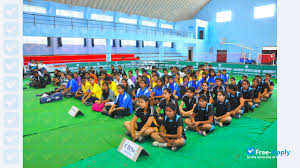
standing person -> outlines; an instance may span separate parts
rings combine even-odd
[[[119,73],[118,72],[118,70],[114,68],[114,65],[111,65],[111,74]]]
[[[67,96],[65,97],[74,97],[76,92],[77,92],[78,88],[78,84],[76,80],[74,79],[73,78],[72,74],[69,74],[69,72],[66,76],[68,80],[66,87],[63,91],[62,94],[65,95]]]
[[[125,86],[120,84],[120,85],[117,86],[117,89],[119,94],[115,100],[113,104],[107,114],[109,116],[113,118],[117,118],[127,116],[129,116],[132,112],[133,111],[131,98],[130,97],[125,91]]]
[[[102,91],[100,87],[95,81],[93,77],[89,77],[88,79],[90,84],[91,85],[89,89],[86,93],[82,98],[82,104],[84,104],[88,106],[91,105],[97,100],[101,99],[101,95],[103,93],[101,93]]]
[[[178,100],[180,97],[179,87],[175,81],[174,83],[174,79],[173,76],[169,76],[169,83],[165,86],[168,88],[170,88],[175,99]]]
[[[163,147],[167,147],[171,148],[172,151],[176,151],[177,149],[185,144],[186,140],[186,138],[183,127],[183,121],[181,117],[176,113],[176,109],[177,109],[176,105],[172,103],[168,103],[166,106],[166,114],[162,121],[161,125],[160,132],[154,133],[151,134],[151,138],[155,141],[151,144],[154,146]]]
[[[261,96],[261,90],[262,90],[261,86],[258,85],[258,79],[254,78],[256,79],[253,79],[251,87],[253,91],[253,95],[255,106],[255,107],[259,107],[261,100],[260,102]]]
[[[132,70],[129,70],[128,73],[129,79],[133,82],[134,86],[136,83],[136,79],[133,75],[133,74]]]
[[[159,77],[157,80],[157,84],[152,90],[151,95],[150,93],[151,101],[151,102],[153,105],[157,105],[162,98],[163,98],[162,93],[163,95],[163,86],[162,81]]]
[[[220,125],[218,126],[223,127],[223,124],[228,125],[231,121],[232,119],[230,115],[231,107],[230,108],[230,103],[226,98],[226,92],[224,91],[218,91],[217,94],[217,99],[218,100],[214,101],[213,106],[216,107],[215,122],[216,120],[217,125]]]
[[[110,88],[109,90],[109,86],[107,82],[104,82],[102,86],[102,92],[101,99],[95,101],[95,102],[92,107],[92,110],[105,113],[106,114],[107,112],[113,104],[116,97],[115,97],[114,93]]]
[[[226,90],[228,94],[228,96],[227,96],[230,103],[231,107],[230,115],[239,119],[240,119],[244,111],[243,106],[244,108],[244,100],[242,95],[239,91],[238,93],[238,89],[237,85],[228,84]]]
[[[195,94],[195,88],[193,87],[189,87],[187,90],[186,94],[182,97],[182,101],[180,107],[179,105],[179,110],[181,114],[182,117],[190,117],[192,114],[196,105],[197,105],[198,101],[197,95],[196,97]],[[183,108],[184,104],[187,107]]]
[[[150,100],[147,96],[143,95],[141,95],[138,99],[138,104],[139,106],[136,111],[131,121],[126,121],[124,122],[124,126],[126,129],[126,135],[133,137],[133,141],[138,140],[139,142],[143,142],[144,141],[146,137],[151,136],[152,133],[157,132],[159,127],[157,119],[158,117],[157,113],[154,108],[155,107],[151,106]],[[137,122],[139,118],[141,122]]]
[[[200,95],[199,99],[199,103],[197,105],[194,110],[194,112],[191,117],[192,118],[187,118],[183,121],[187,124],[187,128],[195,130],[198,134],[200,134],[204,136],[206,136],[206,133],[209,132],[213,131],[215,129],[214,110],[213,105],[208,103],[207,98],[205,95]]]
[[[124,74],[125,72],[122,68],[122,66],[120,65],[118,65],[118,73],[120,74]]]

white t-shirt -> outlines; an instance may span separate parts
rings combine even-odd
[[[38,69],[40,69],[45,68],[46,70],[46,65],[44,64],[38,64]]]

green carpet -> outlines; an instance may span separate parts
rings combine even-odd
[[[270,167],[276,167],[276,159],[272,160],[255,160],[247,159],[247,155],[246,151],[248,147],[252,147],[271,150],[276,149],[277,123],[277,106],[277,91],[275,88],[273,97],[264,103],[252,113],[244,114],[241,120],[234,119],[229,126],[222,128],[217,127],[215,131],[210,134],[206,137],[200,136],[192,131],[187,131],[187,144],[177,151],[173,153],[171,150],[151,147],[152,139],[140,144],[152,155],[148,156],[141,156],[136,163],[130,160],[118,152],[117,148],[124,135],[125,130],[123,126],[123,122],[132,118],[132,115],[122,119],[113,119],[98,113],[92,111],[90,106],[82,105],[80,101],[72,98],[53,103],[43,104],[39,104],[39,98],[34,95],[54,89],[53,85],[43,89],[34,89],[24,86],[29,89],[24,89],[24,101],[23,126],[24,130],[23,147],[23,154],[24,168],[55,168],[64,167],[68,168],[103,167],[182,167],[203,165],[205,167]],[[77,118],[73,118],[67,114],[72,105],[76,106],[84,112],[85,116]],[[241,78],[237,77],[237,81]]]

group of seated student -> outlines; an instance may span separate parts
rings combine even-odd
[[[47,84],[51,84],[51,76],[49,72],[47,70],[45,65],[42,60],[38,61],[30,60],[30,61],[28,64],[29,73],[27,74],[31,75],[30,78],[30,82],[25,84],[27,85],[34,88],[45,88]],[[25,74],[24,72],[23,77]]]
[[[77,72],[71,73],[67,68],[65,72],[55,71],[52,80],[52,84],[59,87],[55,91],[81,100],[82,104],[91,105],[93,110],[109,116],[113,118],[117,118],[131,115],[134,110],[136,111],[131,121],[125,121],[124,126],[127,130],[126,134],[132,137],[134,141],[144,141],[146,137],[151,137],[154,141],[152,146],[167,147],[176,150],[185,144],[186,140],[185,131],[192,130],[204,136],[214,130],[216,124],[220,127],[230,124],[232,117],[240,119],[244,113],[254,110],[261,102],[266,100],[272,96],[274,83],[272,82],[270,74],[266,74],[264,79],[258,75],[252,80],[251,85],[245,74],[237,84],[234,77],[229,78],[225,70],[219,71],[216,74],[211,65],[200,65],[196,71],[192,66],[188,66],[181,69],[181,71],[176,67],[171,67],[169,71],[163,68],[163,73],[158,72],[157,68],[153,67],[151,73],[144,69],[140,70],[136,69],[134,74],[131,70],[126,73],[120,65],[116,70],[112,64],[110,75],[100,66],[98,72],[91,67],[87,72],[85,67],[79,67]],[[34,78],[39,77],[38,72],[34,72]],[[180,105],[177,103],[181,100]],[[141,122],[137,122],[139,118]]]

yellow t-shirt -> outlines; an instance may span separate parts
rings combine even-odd
[[[110,84],[109,83],[109,88],[113,90],[116,97],[117,95],[118,97],[118,93],[119,94],[117,90],[117,86],[115,82],[111,81],[113,82]]]
[[[190,76],[189,81],[192,81],[192,77],[191,78]]]
[[[104,80],[101,80],[100,82],[100,86],[99,84],[100,88],[102,88],[102,83],[103,85]]]
[[[198,76],[198,79],[196,80],[200,81],[202,78],[202,76]]]
[[[92,92],[92,97],[98,97],[96,98],[101,99],[102,93],[102,91],[99,85],[95,83],[93,87],[91,84],[90,88],[90,92]]]
[[[86,82],[84,86],[84,84],[81,85],[81,90],[84,92],[82,93],[86,93],[89,89],[90,87],[90,83],[88,82]]]
[[[179,82],[179,84],[176,78],[175,80],[179,87],[180,85],[183,81],[183,80],[180,76]]]

